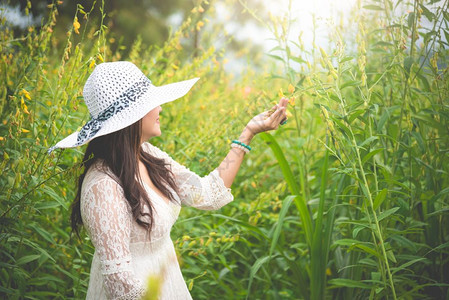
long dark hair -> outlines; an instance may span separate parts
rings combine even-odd
[[[71,224],[72,230],[79,238],[79,228],[83,223],[81,216],[80,206],[81,190],[83,181],[86,174],[89,169],[95,162],[100,161],[102,169],[107,173],[112,172],[118,182],[124,191],[124,195],[131,207],[134,220],[140,225],[145,228],[151,233],[153,222],[153,210],[150,199],[141,184],[134,179],[140,177],[138,170],[138,163],[140,159],[143,162],[154,185],[171,201],[175,201],[174,197],[167,187],[168,184],[177,194],[178,189],[174,180],[173,173],[168,169],[164,160],[153,156],[143,151],[141,144],[142,120],[139,121],[121,130],[96,138],[89,142],[84,155],[82,166],[84,169],[78,180],[77,193],[71,207]],[[149,213],[143,213],[143,204],[148,204]],[[149,222],[142,221],[139,217],[146,215],[149,216]]]

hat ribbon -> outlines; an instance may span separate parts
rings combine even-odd
[[[102,127],[104,123],[108,120],[113,116],[129,107],[131,103],[135,103],[152,85],[151,80],[144,76],[143,81],[137,82],[130,87],[123,93],[119,96],[117,100],[110,105],[96,117],[92,117],[81,129],[78,134],[77,138],[77,142],[71,147],[79,146],[83,144],[88,140],[92,139]],[[48,154],[58,147],[54,146],[48,149]]]

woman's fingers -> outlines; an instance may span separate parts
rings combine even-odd
[[[287,107],[289,99],[285,98],[281,98],[279,102],[279,106],[282,107]]]
[[[265,118],[269,118],[276,110],[278,107],[277,103],[276,105],[273,106],[270,110],[265,112]]]
[[[270,128],[272,129],[276,129],[284,118],[286,118],[286,108],[281,106],[274,112],[270,118]]]

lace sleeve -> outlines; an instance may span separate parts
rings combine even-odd
[[[143,295],[144,291],[143,284],[138,280],[134,276],[131,263],[131,256],[129,248],[132,217],[129,211],[120,186],[111,177],[105,178],[94,178],[86,183],[87,187],[82,193],[81,204],[81,213],[84,225],[91,239],[100,260],[105,289],[108,299],[138,299]]]
[[[149,143],[145,143],[143,149],[147,151],[151,154],[157,157],[162,158],[168,163],[175,177],[175,181],[179,189],[179,194],[182,204],[204,210],[216,210],[229,203],[234,199],[231,192],[231,188],[227,188],[219,174],[218,169],[213,170],[211,173],[203,177],[198,175],[174,160],[165,152]]]

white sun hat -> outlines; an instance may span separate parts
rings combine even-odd
[[[84,100],[92,118],[82,127],[80,131],[75,132],[60,141],[54,146],[48,149],[48,154],[57,148],[70,148],[80,146],[87,143],[93,139],[119,130],[131,125],[141,119],[150,111],[160,105],[177,99],[185,95],[200,78],[195,78],[188,80],[173,83],[161,86],[156,86],[152,84],[150,79],[131,62],[124,61],[112,62],[102,63],[97,66],[87,80],[84,87],[83,92]]]

